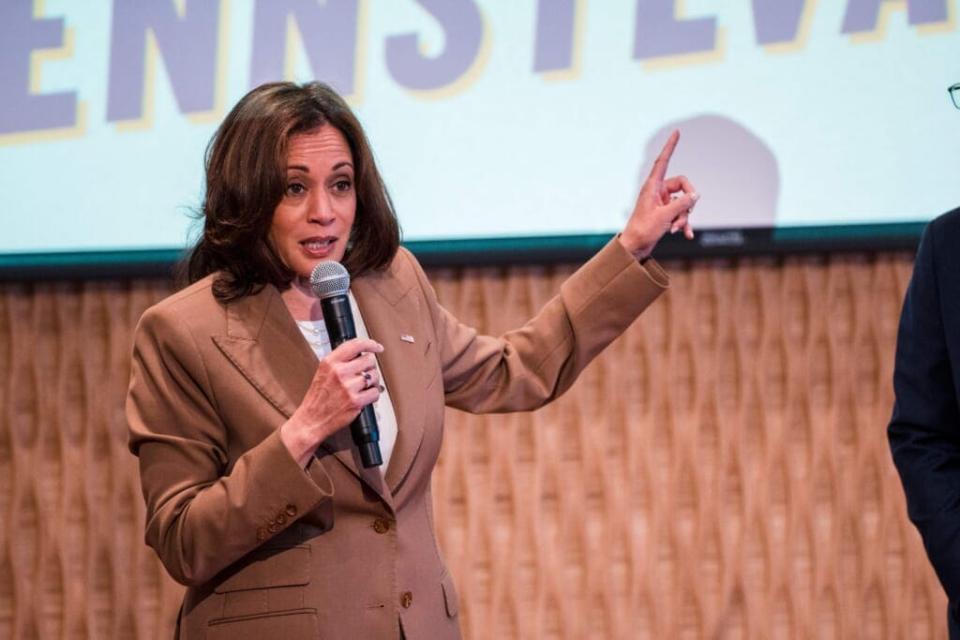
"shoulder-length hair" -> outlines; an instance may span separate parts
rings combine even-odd
[[[284,194],[286,183],[285,163],[290,137],[327,125],[337,128],[348,142],[355,168],[356,214],[343,262],[353,277],[385,268],[394,257],[400,243],[400,230],[391,200],[375,163],[371,148],[359,121],[342,98],[326,84],[315,82],[299,85],[288,82],[263,84],[245,95],[229,113],[209,143],[205,157],[206,191],[202,206],[203,232],[182,265],[183,275],[190,284],[212,273],[220,272],[213,283],[213,293],[220,301],[229,301],[254,293],[269,283],[284,291],[296,276],[282,261],[268,237],[274,213]]]

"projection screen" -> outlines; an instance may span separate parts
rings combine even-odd
[[[203,154],[216,126],[243,93],[265,81],[327,81],[348,98],[367,130],[408,242],[514,238],[521,250],[526,239],[604,235],[619,230],[657,150],[672,129],[682,137],[670,171],[693,179],[702,197],[694,216],[697,229],[827,229],[855,225],[916,225],[960,204],[960,114],[949,102],[946,87],[960,79],[960,47],[955,0],[722,1],[714,0],[325,0],[90,0],[5,0],[0,6],[0,211],[0,266],[58,254],[104,255],[149,250],[181,250],[194,236],[203,190]]]

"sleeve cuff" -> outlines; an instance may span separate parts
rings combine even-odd
[[[648,257],[640,265],[647,273],[648,277],[657,285],[665,289],[669,288],[670,279],[668,274],[654,258]]]
[[[614,237],[596,254],[560,287],[572,313],[577,314],[601,295],[612,301],[616,301],[629,313],[638,313],[669,287],[669,277],[656,261],[650,258],[643,265]]]
[[[315,508],[324,500],[334,496],[334,486],[323,465],[311,464],[307,470],[299,466],[283,443],[278,429],[248,453],[256,452],[256,461],[252,463],[261,468],[261,472],[254,476],[260,478],[269,478],[258,492],[261,498],[260,506],[256,511],[256,542],[262,543],[285,529],[302,516]]]

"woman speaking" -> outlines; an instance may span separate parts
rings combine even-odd
[[[667,287],[667,276],[648,255],[665,232],[681,230],[692,238],[688,215],[698,197],[685,177],[664,177],[678,134],[671,136],[641,190],[625,228],[561,286],[559,293],[527,324],[498,338],[480,335],[443,309],[416,259],[399,245],[398,222],[363,129],[344,101],[324,84],[274,83],[256,88],[240,100],[216,132],[207,152],[203,232],[185,264],[190,285],[146,311],[136,331],[127,408],[131,451],[138,456],[146,509],[146,539],[173,578],[188,586],[178,621],[179,638],[380,638],[439,639],[460,637],[457,595],[436,544],[429,483],[442,441],[444,405],[474,413],[534,410],[562,394],[591,359],[616,337]],[[318,298],[310,291],[310,273],[320,261],[341,261],[351,276],[349,295],[358,337],[331,350]],[[365,405],[375,406],[383,465],[363,467],[348,427]]]

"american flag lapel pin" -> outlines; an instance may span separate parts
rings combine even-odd
[[[405,342],[412,343],[410,344],[415,343],[415,340],[413,336],[408,334],[400,334],[400,339]]]

